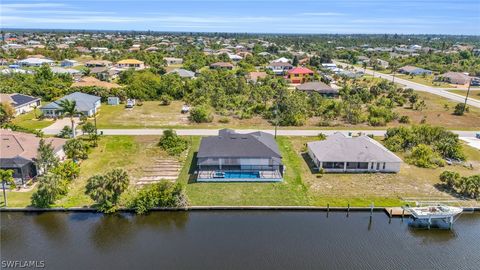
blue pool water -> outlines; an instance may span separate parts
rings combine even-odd
[[[225,177],[223,178],[244,178],[251,179],[260,178],[260,176],[258,172],[228,172],[228,171],[224,173]]]

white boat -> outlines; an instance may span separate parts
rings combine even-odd
[[[448,206],[442,205],[438,205],[434,206],[416,207],[406,208],[406,211],[407,210],[411,213],[414,218],[420,219],[437,218],[435,219],[442,218],[448,218],[453,217],[463,212],[463,209],[459,207]]]
[[[453,224],[456,219],[455,217],[459,216],[463,211],[464,208],[437,204],[439,205],[422,206],[416,207],[404,207],[405,210],[411,213],[411,217],[413,221],[411,225],[427,226],[430,230],[431,225],[437,223],[442,223],[447,225],[451,229]]]

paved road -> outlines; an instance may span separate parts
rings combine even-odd
[[[347,135],[350,131],[354,134],[362,133],[363,134],[371,134],[375,136],[384,136],[387,130],[278,130],[277,135],[284,136],[317,136],[320,132],[326,135],[330,135],[336,132],[341,132]],[[164,130],[165,129],[99,129],[99,132],[103,132],[103,135],[162,135]],[[218,135],[218,129],[177,129],[176,131],[178,135],[187,136],[211,136]],[[458,134],[460,139],[466,142],[471,146],[480,150],[480,139],[475,138],[476,131],[451,131]],[[258,130],[243,129],[241,130],[235,130],[239,133],[250,133]],[[273,135],[275,132],[274,130],[259,130],[268,133]]]
[[[414,89],[414,90],[426,92],[433,94],[452,100],[456,102],[465,102],[465,97],[461,95],[449,92],[444,88],[432,87],[417,83],[401,78],[395,77],[395,82],[404,85],[405,87]],[[377,77],[392,81],[394,76],[390,75],[381,73],[366,69],[366,74],[373,75],[374,73],[374,77]],[[469,97],[467,104],[473,107],[480,108],[480,100],[470,99]],[[336,64],[344,66],[348,66],[352,67],[351,65],[340,62],[336,62]],[[356,70],[361,71],[365,69],[353,66]]]
[[[353,129],[351,130],[278,130],[277,134],[281,136],[315,136],[321,133],[326,135],[330,135],[336,132],[341,132],[345,134],[351,132],[355,133],[372,134],[376,136],[383,136],[386,132],[386,130],[357,130]],[[104,135],[161,135],[165,129],[99,129],[99,132],[103,132]],[[177,135],[188,136],[207,136],[218,135],[218,129],[176,129]],[[451,131],[457,134],[461,137],[475,137],[475,131]],[[245,129],[235,130],[240,133],[248,133],[256,131],[261,131],[273,134],[276,132],[272,129],[262,130]]]

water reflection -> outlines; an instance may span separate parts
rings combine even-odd
[[[31,215],[33,220],[34,224],[39,225],[38,226],[45,235],[46,238],[52,241],[59,242],[63,242],[67,240],[68,234],[68,226],[67,219],[68,213],[58,213],[46,212],[42,213],[34,212],[26,215]]]

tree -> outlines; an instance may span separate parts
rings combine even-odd
[[[294,56],[293,60],[292,61],[292,66],[296,67],[297,65],[298,67],[299,61],[299,60],[297,56]]]
[[[8,185],[12,188],[15,188],[15,182],[13,176],[13,170],[6,170],[0,169],[0,179],[2,183],[3,194],[4,200],[4,205],[6,208],[7,204],[6,187],[4,186]]]
[[[66,142],[63,148],[67,157],[73,159],[71,160],[77,161],[80,159],[87,159],[88,157],[88,147],[82,140],[76,139],[71,139]]]
[[[51,142],[47,144],[43,138],[41,138],[39,143],[38,152],[36,160],[37,165],[40,169],[42,173],[46,173],[52,168],[58,165],[59,161],[58,157],[54,154],[54,149]]]
[[[182,137],[178,136],[174,130],[168,129],[170,130],[167,130],[163,131],[163,136],[160,138],[159,145],[163,150],[167,151],[168,154],[173,155],[178,155],[185,151],[188,147],[188,142],[184,139]]]
[[[363,70],[364,68],[364,73],[366,73],[366,69],[368,64],[367,65],[367,61],[363,61],[362,64]]]
[[[13,108],[9,103],[5,102],[1,103],[0,104],[0,124],[4,124],[10,122],[12,118],[13,118],[15,114],[15,110]]]
[[[464,103],[459,103],[455,106],[454,111],[453,115],[454,114],[455,115],[462,116],[466,110],[467,112],[469,111],[468,107],[466,107]]]
[[[197,123],[208,123],[213,121],[213,115],[210,108],[209,107],[204,105],[199,105],[201,106],[197,106],[192,109],[191,108],[189,119],[194,122]]]
[[[82,127],[82,130],[83,134],[88,134],[90,141],[92,141],[94,142],[94,146],[96,146],[96,142],[97,136],[96,128],[94,124],[90,122],[86,122]]]
[[[32,205],[37,207],[44,208],[48,207],[56,201],[61,195],[66,193],[65,186],[62,182],[61,175],[50,172],[39,177],[39,185],[37,190],[32,196],[31,201]]]
[[[129,177],[126,171],[122,169],[114,169],[103,175],[95,175],[89,178],[86,187],[86,194],[96,202],[100,211],[107,213],[113,212],[115,211],[121,195],[127,188],[129,184]]]
[[[77,110],[76,102],[77,101],[73,100],[64,99],[59,102],[60,107],[60,111],[66,116],[70,118],[71,124],[72,133],[72,137],[75,138],[75,127],[74,116],[81,114],[82,113]]]

